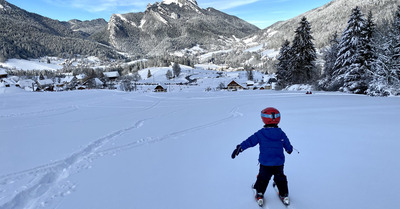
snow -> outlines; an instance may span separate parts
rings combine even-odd
[[[243,51],[248,52],[255,52],[259,51],[263,48],[263,44],[259,45],[258,45],[245,50]]]
[[[168,25],[168,21],[163,18],[159,13],[155,12],[152,10],[151,9],[150,14],[152,14],[154,17],[155,18],[161,22],[166,25]],[[142,22],[141,25],[142,27]]]
[[[28,60],[18,59],[10,59],[4,63],[0,63],[3,67],[6,67],[12,69],[14,68],[18,70],[58,70],[63,68],[63,66],[59,63],[52,63],[48,64],[47,62],[42,62],[37,59]]]
[[[110,78],[115,78],[120,76],[118,72],[119,71],[114,71],[110,72],[103,72],[104,76]]]
[[[181,8],[185,3],[185,5],[189,2],[195,5],[197,5],[197,2],[194,0],[163,0],[162,3],[165,4],[169,5],[170,4],[174,3],[180,6]]]
[[[136,23],[132,21],[130,21],[121,14],[114,14],[117,16],[123,21],[129,23],[127,24],[131,24],[133,27],[137,27]]]
[[[176,52],[170,53],[173,54],[175,56],[181,57],[188,56],[185,54],[190,54],[195,55],[206,52],[206,50],[202,48],[197,44],[197,45],[189,49],[187,48],[184,49],[179,51],[174,51]]]
[[[266,56],[270,58],[274,58],[278,56],[279,54],[279,50],[269,49],[267,50],[266,50],[261,53],[263,55],[261,56]]]
[[[292,205],[288,208],[327,209],[350,208],[374,209],[378,208],[393,209],[399,208],[398,194],[400,170],[397,149],[400,145],[398,126],[400,115],[400,97],[371,97],[339,93],[314,92],[311,96],[302,91],[269,91],[207,92],[197,89],[163,93],[146,93],[97,90],[58,92],[26,92],[22,90],[11,93],[0,93],[0,165],[0,208],[55,208],[59,209],[82,208],[130,208],[221,209],[257,208],[250,186],[255,180],[258,170],[258,148],[246,150],[233,160],[229,157],[235,146],[263,126],[258,112],[267,106],[277,107],[282,113],[281,126],[299,152],[286,157],[285,172],[288,177]],[[280,202],[273,189],[269,187],[266,193],[266,208],[285,208]]]
[[[202,63],[203,62],[207,59],[211,58],[214,54],[228,53],[232,51],[232,49],[228,49],[226,50],[221,50],[217,51],[209,52],[200,56],[199,55],[199,59]]]
[[[140,24],[139,28],[143,29],[144,24],[145,26],[146,20],[147,19],[142,19]]]
[[[54,82],[50,79],[45,79],[41,80],[37,80],[37,83],[42,86],[47,85],[54,84]]]
[[[7,73],[5,69],[1,68],[0,69],[0,76],[4,76],[8,74]]]

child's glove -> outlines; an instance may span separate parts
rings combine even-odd
[[[238,157],[239,153],[243,151],[243,150],[240,145],[237,145],[236,149],[234,150],[231,156],[233,160],[237,155]]]
[[[290,154],[291,154],[293,150],[293,146],[292,145],[290,150],[286,150],[287,153]]]

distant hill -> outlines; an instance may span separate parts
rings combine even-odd
[[[53,56],[61,56],[64,54],[75,54],[114,57],[118,56],[114,50],[96,42],[85,39],[87,35],[83,34],[81,30],[74,31],[70,23],[57,21],[37,14],[28,12],[15,6],[3,0],[0,0],[0,50],[0,61],[10,58],[34,58],[48,55]]]

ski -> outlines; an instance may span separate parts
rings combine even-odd
[[[275,182],[273,182],[273,187],[277,193],[278,196],[281,201],[285,206],[289,206],[290,204],[290,202],[288,198],[283,198],[279,195],[279,191],[277,187]]]
[[[263,207],[264,205],[264,199],[262,198],[258,199],[256,197],[257,193],[256,189],[254,189],[254,185],[251,186],[251,187],[254,193],[254,198],[256,198],[256,199],[255,199],[259,207]]]

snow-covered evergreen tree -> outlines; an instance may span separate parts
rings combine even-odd
[[[321,89],[330,91],[329,90],[329,84],[331,81],[335,63],[336,61],[339,48],[338,49],[340,39],[338,34],[336,30],[331,36],[329,41],[330,45],[323,51],[323,57],[325,62],[323,70],[323,79],[320,80],[318,85]]]
[[[370,78],[373,76],[372,67],[376,60],[377,53],[375,47],[375,42],[374,37],[376,26],[376,25],[373,20],[373,15],[371,11],[368,14],[366,21],[365,30],[365,43],[364,50],[363,54],[365,58],[365,64],[367,68],[367,77]]]
[[[339,90],[346,92],[358,93],[363,95],[368,88],[368,66],[366,62],[366,54],[367,50],[366,47],[368,43],[367,32],[366,28],[367,22],[360,9],[357,7],[353,10],[347,26],[342,35],[339,45],[339,49],[336,62],[335,63],[334,70],[330,87],[340,86]]]
[[[324,75],[326,75],[330,77],[332,75],[334,67],[336,61],[339,48],[340,37],[339,36],[336,30],[332,35],[329,41],[330,43],[329,49],[325,51],[324,54],[325,63],[324,68]]]
[[[173,74],[171,70],[168,70],[166,74],[166,78],[168,79],[172,79],[173,78]]]
[[[393,62],[391,68],[391,73],[390,71],[391,77],[391,84],[398,84],[400,81],[400,6],[398,6],[398,9],[395,14],[392,29],[392,35],[393,53],[392,58],[391,56]]]
[[[307,21],[306,17],[303,17],[298,28],[297,28],[295,32],[295,36],[290,50],[292,54],[292,56],[290,60],[291,64],[291,72],[290,70],[291,78],[291,83],[299,83],[308,84],[312,83],[316,76],[316,68],[314,64],[317,57],[315,48],[313,42],[312,43],[313,38],[311,34],[311,24]]]
[[[277,58],[278,62],[276,66],[277,70],[276,74],[278,82],[277,81],[278,88],[284,88],[289,84],[290,80],[290,61],[291,55],[290,51],[291,47],[290,46],[290,42],[286,39],[280,50],[279,54]]]
[[[175,62],[172,67],[173,73],[175,77],[179,77],[180,73],[181,73],[181,69],[180,65],[176,62]]]
[[[369,88],[366,94],[373,96],[379,96],[400,95],[400,79],[399,77],[400,57],[400,8],[399,6],[397,11],[394,15],[393,22],[391,23],[387,22],[377,31],[377,35],[375,35],[376,42],[375,46],[376,50],[376,60],[372,67],[373,75],[373,79],[370,83]]]

